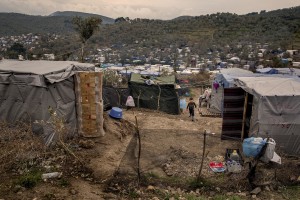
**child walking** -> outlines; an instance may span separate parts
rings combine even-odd
[[[188,104],[186,109],[189,110],[189,114],[190,116],[188,117],[192,117],[192,121],[194,121],[194,111],[196,107],[195,101],[194,103],[192,96],[191,98],[190,96],[190,100]]]

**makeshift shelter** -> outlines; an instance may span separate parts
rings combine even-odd
[[[256,69],[257,74],[258,73],[267,74],[278,74],[278,70],[274,68],[266,67],[268,68]]]
[[[56,112],[57,116],[62,117],[67,125],[71,130],[69,131],[71,135],[75,135],[80,130],[84,132],[89,131],[82,125],[85,118],[85,114],[90,112],[91,105],[102,101],[102,95],[95,95],[95,84],[97,87],[97,80],[100,81],[101,77],[95,78],[94,66],[90,64],[86,64],[68,61],[28,61],[4,60],[0,62],[0,120],[4,120],[10,123],[14,123],[20,121],[34,122],[37,120],[47,122],[52,119],[50,110]],[[54,137],[49,128],[38,123],[33,123],[34,132],[44,133],[46,143],[50,143]],[[82,74],[78,71],[93,72],[91,78],[89,73]],[[102,93],[102,86],[96,90],[96,94]],[[86,81],[89,87],[81,87]],[[93,77],[94,81],[90,81]]]
[[[221,69],[219,73],[215,74],[215,78],[212,84],[212,89],[210,103],[209,111],[213,113],[217,113],[218,114],[222,113],[223,107],[224,88],[230,88],[235,86],[235,84],[234,79],[238,77],[249,76],[253,75],[254,74],[250,71],[238,68],[229,68],[227,69]]]
[[[134,98],[135,104],[138,107],[143,108],[147,108],[161,111],[172,114],[179,114],[180,109],[179,108],[179,98],[175,86],[175,75],[170,76],[156,77],[152,77],[152,79],[148,76],[143,76],[139,74],[132,74],[129,83],[129,88],[131,96]]]
[[[231,96],[224,95],[224,104],[228,104],[224,110],[223,117],[222,138],[243,138],[248,136],[261,137],[265,138],[268,137],[275,139],[277,145],[283,149],[288,153],[293,154],[300,154],[300,82],[299,78],[287,77],[267,77],[238,77],[235,82],[238,87],[234,88],[230,88],[231,92]],[[232,94],[236,94],[235,99]]]

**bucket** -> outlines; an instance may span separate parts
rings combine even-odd
[[[109,114],[112,118],[121,119],[122,117],[122,109],[121,109],[117,107],[112,107],[112,109],[111,109]]]
[[[185,109],[187,105],[186,103],[186,99],[180,99],[180,107],[181,109]]]
[[[262,160],[262,161],[267,163],[273,158],[275,150],[276,142],[275,143],[274,139],[270,138],[269,139],[267,143],[267,139],[264,140],[267,144],[266,150],[264,154],[261,158],[260,160]]]
[[[265,143],[265,142],[262,137],[254,138],[256,137],[252,137],[244,139],[243,144],[243,152],[245,156],[250,157],[256,157],[260,152]]]

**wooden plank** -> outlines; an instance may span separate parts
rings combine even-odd
[[[246,113],[248,101],[248,94],[247,92],[245,96],[244,107],[243,113],[242,128],[241,137],[241,141],[243,141],[244,137],[245,123],[246,117]]]

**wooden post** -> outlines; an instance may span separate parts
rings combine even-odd
[[[159,84],[157,84],[159,89],[158,102],[157,111],[159,111],[160,107],[160,101],[161,93],[161,89]]]
[[[248,93],[246,92],[244,104],[243,116],[242,125],[241,140],[242,142],[244,138],[244,136],[245,123],[246,117],[247,106],[248,100]]]
[[[138,142],[138,154],[137,167],[138,181],[138,185],[140,185],[140,164],[141,148],[141,140],[139,130],[137,118],[137,116],[135,116],[136,126],[136,131]]]
[[[202,158],[200,167],[197,178],[197,182],[201,181],[200,180],[202,170],[203,166],[204,159],[205,157],[205,153],[206,139],[207,132],[205,129],[204,133],[203,146]]]

